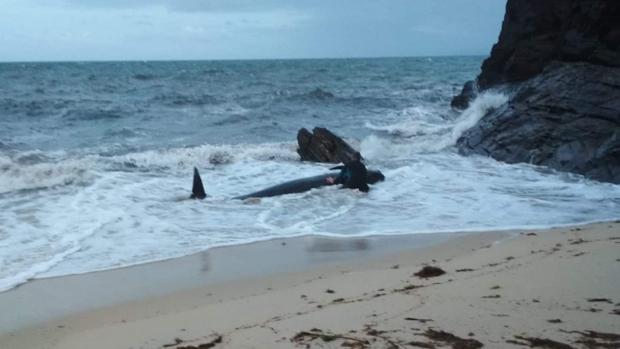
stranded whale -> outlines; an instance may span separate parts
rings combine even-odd
[[[315,188],[326,186],[335,185],[327,182],[327,177],[337,178],[339,172],[332,172],[321,175],[303,178],[290,181],[266,188],[262,190],[248,194],[239,196],[232,198],[242,200],[250,198],[256,198],[269,197],[288,194],[305,192]],[[194,174],[192,192],[190,198],[195,199],[203,199],[207,196],[199,173],[197,168],[194,168]],[[367,184],[373,184],[386,179],[380,171],[368,170],[367,175]]]

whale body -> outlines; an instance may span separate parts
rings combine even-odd
[[[327,186],[336,185],[336,183],[328,183],[327,180],[328,177],[336,178],[339,174],[338,172],[330,172],[325,174],[288,181],[277,185],[276,185],[248,194],[232,198],[242,200],[250,198],[256,198],[271,197],[281,195],[304,192],[316,188]],[[207,196],[199,173],[197,168],[194,168],[194,175],[191,199],[203,199]],[[368,170],[367,175],[367,184],[374,184],[385,179],[385,177],[380,171],[374,170]]]

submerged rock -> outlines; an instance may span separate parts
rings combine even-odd
[[[353,148],[341,138],[334,134],[326,128],[316,127],[311,134],[306,128],[299,129],[297,137],[298,143],[298,147],[297,151],[303,161],[325,162],[332,163],[344,163],[352,160],[356,150]]]
[[[451,107],[457,109],[466,109],[471,101],[477,96],[477,88],[476,83],[472,80],[465,82],[462,90],[460,94],[454,97],[451,102]]]

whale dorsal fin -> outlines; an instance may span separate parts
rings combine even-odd
[[[199,173],[197,168],[195,166],[194,169],[194,175],[193,180],[192,195],[189,197],[192,199],[203,199],[207,196],[205,192],[203,184]]]

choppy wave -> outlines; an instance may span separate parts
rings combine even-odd
[[[63,118],[74,121],[79,120],[85,121],[108,120],[119,119],[127,116],[124,110],[120,108],[85,108],[81,109],[80,108],[76,109],[69,109],[64,113]]]
[[[0,204],[0,291],[32,278],[70,274],[119,267],[185,255],[212,247],[297,235],[356,236],[549,226],[619,218],[620,187],[525,164],[507,165],[488,158],[459,156],[453,146],[463,131],[477,122],[487,111],[506,102],[502,94],[484,93],[462,114],[451,110],[448,105],[457,83],[477,74],[481,58],[440,58],[432,59],[403,59],[239,62],[188,62],[0,65],[0,107]],[[332,187],[302,193],[263,199],[252,204],[228,199],[288,180],[325,173],[330,165],[300,162],[293,137],[300,127],[326,126],[361,149],[369,167],[382,170],[388,180],[373,186],[368,195]],[[199,167],[209,198],[202,201],[188,200],[194,166]]]
[[[177,107],[192,106],[203,106],[208,105],[215,104],[219,103],[219,99],[214,96],[207,94],[191,94],[172,93],[174,94],[160,95],[155,97],[153,101],[165,105]]]
[[[147,81],[152,80],[154,80],[158,78],[158,76],[153,74],[137,73],[139,74],[134,74],[132,77],[137,80]]]
[[[0,99],[0,108],[3,116],[14,115],[25,115],[30,117],[51,115],[72,105],[72,101],[67,100],[47,99],[30,99],[26,100],[9,98]]]
[[[204,145],[196,147],[186,148],[176,148],[141,152],[112,157],[107,160],[117,163],[131,164],[136,167],[147,168],[169,169],[186,171],[196,166],[208,166],[226,164],[237,162],[262,161],[298,161],[299,158],[295,151],[297,145],[293,143],[265,143],[263,144],[211,145]]]
[[[375,134],[370,136],[362,142],[363,153],[376,154],[378,149],[387,148],[393,148],[389,155],[384,153],[385,156],[395,156],[399,157],[405,154],[424,152],[438,152],[454,145],[463,132],[472,127],[489,111],[499,107],[507,102],[508,98],[505,94],[494,92],[488,92],[481,95],[471,103],[472,104],[452,121],[445,120],[431,110],[419,107],[408,109],[405,114],[407,119],[391,124],[378,126],[371,122],[366,123],[367,128],[377,131],[383,131],[390,135],[406,139],[404,147],[402,142],[393,142],[389,139],[383,139]]]
[[[77,159],[69,159],[61,160],[47,159],[43,160],[42,154],[33,153],[29,153],[13,157],[0,155],[0,194],[23,190],[49,188],[74,184],[84,184],[88,179],[87,171],[89,167],[88,161]]]
[[[206,145],[195,147],[162,149],[128,153],[121,155],[105,156],[93,154],[68,154],[60,152],[46,153],[38,151],[15,152],[11,155],[0,155],[0,194],[23,190],[51,188],[70,185],[83,185],[89,182],[94,176],[94,172],[105,171],[170,171],[178,173],[187,173],[195,166],[210,168],[221,165],[231,164],[237,162],[245,163],[255,161],[286,161],[295,162],[299,159],[295,150],[297,145],[293,143],[264,143],[266,144]]]

